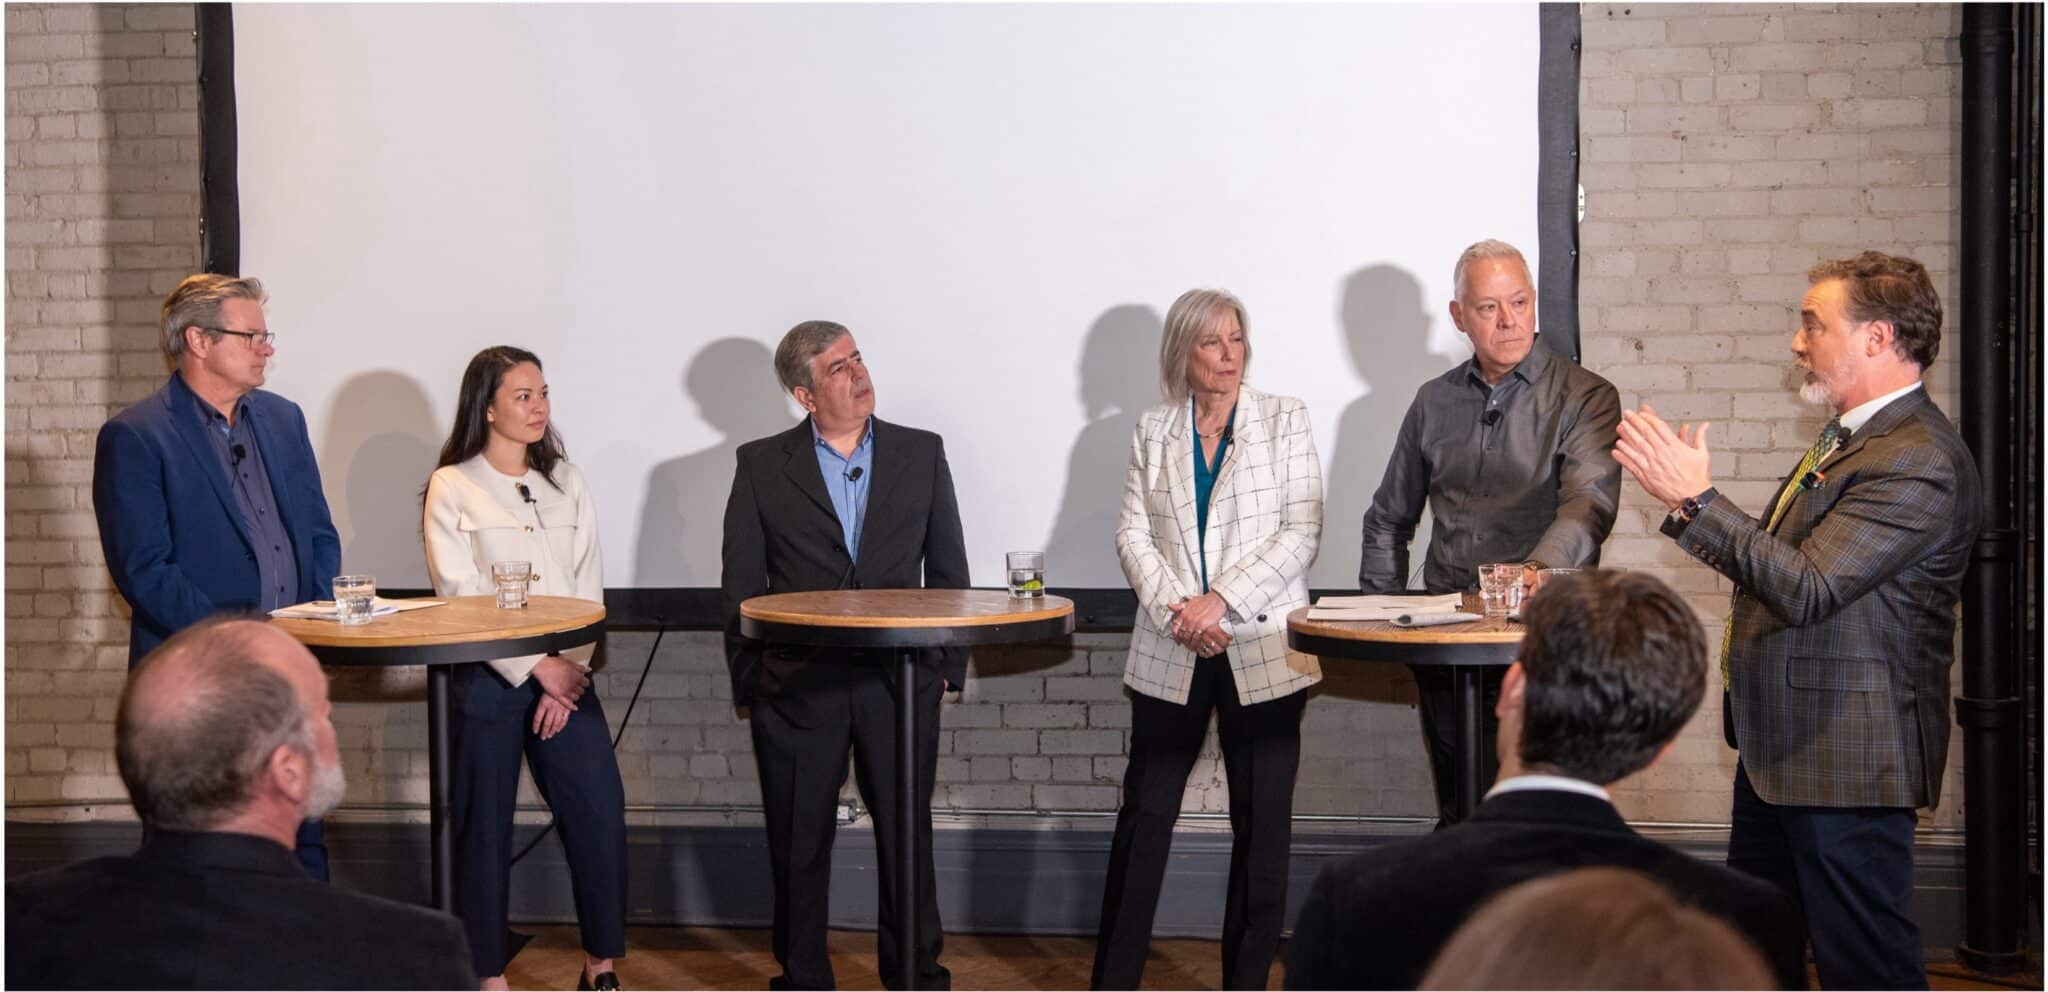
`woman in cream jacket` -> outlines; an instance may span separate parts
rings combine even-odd
[[[1286,646],[1285,616],[1308,601],[1306,574],[1317,553],[1322,522],[1322,476],[1305,407],[1298,399],[1271,396],[1242,383],[1249,356],[1245,307],[1227,291],[1195,290],[1182,295],[1168,311],[1161,348],[1161,385],[1168,402],[1143,413],[1135,432],[1115,541],[1119,560],[1139,602],[1124,677],[1132,699],[1130,750],[1102,905],[1092,983],[1095,988],[1138,988],[1174,828],[1187,780],[1215,712],[1227,778],[1233,846],[1222,942],[1225,987],[1264,989],[1284,921],[1293,793],[1300,752],[1300,723],[1309,687],[1321,679],[1317,661]]]
[[[527,760],[539,790],[556,815],[570,870],[586,962],[578,988],[619,988],[611,959],[624,954],[625,846],[623,791],[604,713],[588,674],[592,646],[555,654],[507,658],[456,667],[452,680],[455,909],[464,922],[477,972],[485,989],[504,989],[511,844],[520,762]],[[515,347],[493,347],[474,356],[463,376],[455,424],[425,491],[423,535],[435,589],[438,596],[493,595],[492,563],[523,560],[532,564],[531,593],[603,600],[603,576],[594,508],[580,472],[563,458],[538,357]]]

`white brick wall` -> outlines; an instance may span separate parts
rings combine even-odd
[[[1646,400],[1667,416],[1712,420],[1717,484],[1746,508],[1759,508],[1826,419],[1788,389],[1789,340],[1807,269],[1818,261],[1872,248],[1913,255],[1932,269],[1954,332],[1957,201],[1954,121],[1961,84],[1955,49],[1961,15],[1954,6],[1605,4],[1584,6],[1581,99],[1586,220],[1582,230],[1581,324],[1587,365],[1614,381],[1628,406]],[[1626,814],[1643,819],[1726,823],[1734,756],[1720,741],[1719,699],[1712,698],[1669,757],[1616,790]],[[1606,564],[1654,572],[1687,594],[1717,643],[1728,605],[1729,585],[1654,532],[1663,509],[1625,481],[1621,519],[1607,547]],[[1931,393],[1952,416],[1957,412],[1952,335],[1930,374]],[[1944,803],[1929,819],[1942,826],[1960,825],[1960,757],[1954,746]]]
[[[123,796],[111,757],[111,714],[126,671],[126,616],[103,565],[90,510],[91,457],[97,428],[108,415],[156,388],[165,373],[152,326],[161,296],[199,265],[198,96],[191,6],[20,5],[6,8],[6,591],[7,799],[10,803]]]
[[[1754,507],[1807,443],[1819,420],[1783,387],[1793,304],[1812,261],[1872,246],[1915,254],[1935,269],[1946,296],[1954,291],[1956,41],[1960,18],[1953,7],[1616,5],[1584,7],[1582,329],[1587,364],[1669,415],[1713,418],[1722,488]],[[152,327],[161,295],[199,264],[198,90],[189,5],[7,7],[6,622],[7,801],[119,798],[107,728],[125,669],[126,615],[101,562],[88,498],[92,442],[104,418],[158,386],[164,374]],[[1113,810],[1130,716],[1119,685],[1125,637],[1084,634],[1070,645],[980,652],[965,699],[945,704],[937,806],[965,810]],[[755,804],[759,799],[747,727],[733,718],[716,634],[668,634],[620,754],[629,802],[709,807]],[[1435,806],[1405,673],[1336,662],[1305,715],[1298,812],[1423,816]],[[417,808],[425,796],[425,731],[419,671],[336,673],[337,723],[350,779],[350,815],[383,815],[384,807]],[[1716,699],[1662,764],[1619,789],[1626,812],[1644,820],[1725,822],[1732,755],[1719,743]],[[1726,612],[1726,585],[1653,533],[1650,503],[1630,484],[1607,563],[1657,572],[1688,594],[1711,626]],[[600,684],[611,719],[620,720],[653,634],[615,633]],[[1187,809],[1222,812],[1227,794],[1213,739],[1190,784]],[[1357,520],[1330,521],[1329,553],[1353,554]],[[1935,395],[1953,412],[1953,377],[1947,357],[1934,368]],[[8,815],[127,816],[120,805]],[[1959,776],[1935,821],[1958,824]]]

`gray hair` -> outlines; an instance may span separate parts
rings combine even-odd
[[[791,392],[800,387],[808,389],[814,388],[811,365],[814,358],[850,332],[845,326],[831,321],[813,320],[797,324],[785,334],[776,348],[773,362],[777,377],[784,390]]]
[[[222,304],[229,299],[247,299],[261,304],[267,299],[261,281],[252,277],[236,277],[211,273],[188,276],[165,298],[161,309],[162,348],[167,360],[174,365],[181,361],[186,350],[185,329],[189,327],[213,328],[219,324]],[[209,338],[218,339],[220,334],[208,330]]]
[[[1234,314],[1246,337],[1241,370],[1248,370],[1251,359],[1251,350],[1248,317],[1244,304],[1234,295],[1222,289],[1195,289],[1183,293],[1171,306],[1166,316],[1160,354],[1160,384],[1162,396],[1173,403],[1187,400],[1190,394],[1187,370],[1191,354],[1202,336],[1224,311]]]
[[[261,645],[251,633],[263,629],[246,620],[212,619],[178,633],[145,657],[131,675],[121,698],[116,720],[116,755],[119,772],[138,816],[146,827],[192,831],[209,830],[240,812],[250,800],[252,786],[278,747],[289,746],[315,756],[314,736],[299,695],[288,679],[255,657]]]
[[[1526,274],[1530,275],[1533,284],[1533,275],[1523,254],[1513,246],[1497,239],[1485,239],[1470,245],[1460,255],[1454,267],[1454,298],[1462,299],[1466,289],[1465,276],[1468,266],[1479,261],[1510,258],[1520,263]]]

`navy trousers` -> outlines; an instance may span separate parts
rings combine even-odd
[[[624,955],[625,871],[624,789],[610,743],[608,726],[594,685],[582,696],[563,730],[545,742],[530,729],[542,691],[535,678],[513,688],[484,663],[457,666],[452,674],[453,746],[452,826],[455,837],[455,911],[463,922],[478,976],[502,975],[508,962],[507,935],[510,865],[517,790],[522,757],[528,764],[539,792],[554,812],[570,872],[583,949],[592,957],[610,958]]]
[[[1743,765],[1737,764],[1727,865],[1775,884],[1794,896],[1803,911],[1821,986],[1830,989],[1927,989],[1920,930],[1912,914],[1914,810],[1885,807],[1847,808],[1777,805],[1762,800],[1754,790]]]

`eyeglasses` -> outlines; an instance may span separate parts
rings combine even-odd
[[[224,328],[202,327],[201,329],[207,332],[228,335],[249,339],[253,345],[271,346],[275,347],[276,333],[268,331],[254,332],[233,330]]]

